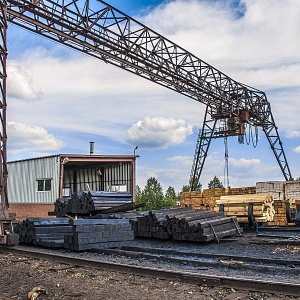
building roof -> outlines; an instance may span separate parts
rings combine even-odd
[[[91,154],[93,155],[87,154],[55,154],[57,155],[52,155],[40,157],[31,158],[19,160],[11,161],[7,163],[12,163],[24,161],[34,160],[38,160],[46,158],[57,157],[61,157],[59,158],[68,160],[65,162],[116,162],[133,161],[139,156],[135,155],[99,155]]]

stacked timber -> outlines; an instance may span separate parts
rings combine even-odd
[[[126,242],[134,240],[134,232],[131,227],[129,220],[123,219],[71,219],[68,223],[72,225],[72,234],[65,235],[64,240],[64,248],[78,251],[82,250],[97,249],[112,248],[119,247],[125,244]]]
[[[98,213],[100,211],[111,208],[117,206],[128,204],[132,203],[132,194],[125,192],[119,192],[97,191],[80,191],[72,194],[71,198],[58,198],[55,203],[54,215],[58,217],[63,217],[61,216],[80,214],[85,215]]]
[[[240,228],[236,222],[236,218],[228,217],[224,216],[224,214],[213,211],[205,210],[195,210],[190,207],[186,208],[183,208],[150,212],[146,215],[142,217],[138,217],[133,226],[136,237],[143,237],[165,239],[169,239],[185,241],[206,242],[225,237],[235,235]]]
[[[274,203],[274,208],[276,213],[273,220],[270,222],[268,222],[268,225],[276,226],[293,225],[295,224],[293,223],[288,223],[286,213],[286,204],[290,204],[290,208],[291,212],[295,214],[296,212],[296,201],[294,200],[275,200]]]
[[[204,196],[202,191],[194,191],[192,192],[182,192],[180,195],[180,206],[182,207],[186,207],[190,206],[194,209],[205,209],[209,207],[212,208],[215,206],[215,198],[213,197],[206,197]]]
[[[290,206],[290,210],[292,218],[296,215],[297,211],[297,205],[299,205],[300,203],[300,201],[296,200],[278,200],[274,201],[274,208],[276,212],[275,216],[273,221],[268,223],[270,225],[275,226],[294,225],[296,224],[294,222],[290,223],[288,223],[288,220],[286,214],[286,205],[289,204]]]
[[[72,232],[72,227],[69,223],[69,220],[65,218],[28,218],[15,225],[14,230],[15,233],[19,234],[19,242],[22,243],[39,245],[53,247],[63,247],[64,239],[65,234],[68,234]]]
[[[180,193],[180,206],[185,207],[192,206],[193,209],[205,209],[210,208],[212,211],[216,205],[216,201],[220,199],[221,196],[234,195],[255,194],[255,187],[244,187],[240,188],[224,188],[206,189],[202,191],[184,192]]]
[[[220,211],[220,205],[223,205],[225,216],[233,216],[237,217],[237,221],[243,223],[248,223],[248,208],[250,203],[254,204],[253,205],[253,214],[255,221],[260,222],[268,222],[273,221],[275,214],[274,203],[273,196],[266,194],[253,194],[249,195],[239,195],[223,196],[218,200],[216,202],[216,206],[215,210]]]

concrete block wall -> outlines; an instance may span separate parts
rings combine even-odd
[[[266,182],[257,182],[256,185],[256,193],[268,193],[273,196],[274,200],[300,200],[300,181],[268,181]]]
[[[288,181],[286,182],[285,183],[285,195],[286,199],[293,200],[300,200],[300,181]]]
[[[257,182],[256,185],[256,193],[267,193],[271,195],[272,195],[274,200],[285,200],[285,181],[268,181],[264,182]]]

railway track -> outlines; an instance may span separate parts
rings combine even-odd
[[[218,286],[248,290],[296,296],[300,295],[300,285],[294,281],[277,279],[267,279],[266,273],[273,273],[273,278],[275,267],[277,272],[288,272],[292,270],[294,276],[296,280],[300,274],[299,269],[300,263],[297,261],[291,261],[276,259],[260,259],[249,257],[226,256],[218,254],[201,254],[177,251],[168,249],[129,247],[123,247],[123,249],[111,249],[98,251],[98,254],[94,253],[78,253],[54,250],[47,250],[42,248],[17,246],[13,248],[0,248],[0,252],[5,253],[10,253],[38,259],[55,261],[60,263],[104,269],[139,275],[178,280],[191,283],[204,284],[211,286]],[[232,276],[226,275],[226,269],[239,271]],[[250,271],[263,276],[252,277],[244,274]],[[204,271],[210,269],[216,274],[210,274]],[[148,262],[145,264],[140,264],[140,258]],[[116,257],[123,258],[118,261],[113,261]],[[223,272],[219,272],[221,268]],[[114,259],[107,259],[110,257]]]
[[[169,262],[186,266],[187,265],[198,268],[201,267],[212,267],[216,268],[220,267],[222,268],[227,267],[242,270],[253,270],[261,273],[268,272],[287,272],[291,274],[300,275],[300,260],[294,260],[276,259],[268,258],[262,258],[243,256],[217,254],[199,253],[166,249],[155,248],[137,247],[125,246],[120,249],[109,249],[97,250],[94,252],[112,255],[118,255],[133,258],[142,258],[164,262]]]

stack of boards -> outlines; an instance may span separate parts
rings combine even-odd
[[[251,202],[253,206],[253,214],[255,221],[260,222],[268,222],[273,221],[275,214],[274,204],[274,200],[272,195],[261,193],[263,194],[239,195],[221,196],[220,200],[216,200],[216,206],[215,210],[219,211],[220,205],[223,205],[224,209],[225,216],[236,216],[238,222],[243,223],[248,223],[248,207]]]

